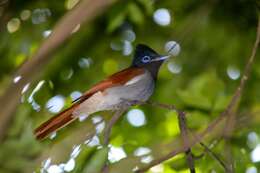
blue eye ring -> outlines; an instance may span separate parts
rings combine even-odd
[[[147,63],[151,61],[151,57],[149,56],[144,56],[143,58],[142,56],[142,61],[143,63]]]

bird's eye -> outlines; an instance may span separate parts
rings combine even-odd
[[[145,56],[142,58],[142,62],[145,63],[149,62],[151,59],[149,56]]]

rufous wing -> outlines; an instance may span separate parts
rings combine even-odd
[[[109,77],[93,86],[92,88],[87,91],[80,97],[76,100],[74,102],[85,100],[94,94],[99,91],[104,91],[105,89],[120,85],[123,85],[133,78],[144,73],[145,72],[143,68],[131,67],[132,68],[128,68],[114,74],[110,76]]]
[[[135,68],[131,67],[133,68],[128,68],[119,72],[116,73],[110,76],[106,79],[100,82],[95,85],[90,89],[84,93],[81,97],[74,101],[72,106],[63,111],[51,118],[35,129],[34,133],[36,137],[36,138],[40,140],[45,138],[50,134],[58,130],[74,121],[76,118],[73,114],[74,110],[83,102],[97,92],[102,91],[106,90],[105,89],[120,85],[123,85],[136,76],[144,73],[144,69],[140,68]]]

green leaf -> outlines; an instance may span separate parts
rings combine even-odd
[[[110,13],[109,12],[108,25],[106,30],[109,34],[110,33],[114,31],[123,24],[124,21],[126,16],[125,5],[120,5],[116,7],[117,8],[112,9]]]
[[[132,22],[138,25],[141,25],[142,24],[144,20],[144,16],[140,8],[134,3],[130,3],[128,6],[129,17]]]
[[[84,168],[84,166],[88,163],[91,158],[91,156],[93,156],[96,150],[96,147],[88,147],[84,145],[83,146],[82,144],[81,149],[79,156],[76,159],[76,166],[74,170],[73,169],[73,173],[81,173]]]
[[[179,90],[178,93],[179,96],[187,105],[202,109],[208,110],[212,110],[214,107],[216,103],[216,101],[219,101],[218,104],[218,108],[222,108],[223,107],[219,105],[223,104],[219,102],[222,102],[223,98],[218,99],[220,98],[218,97],[226,97],[223,92],[224,88],[224,84],[217,76],[215,72],[211,71],[209,72],[203,73],[203,74],[193,79],[190,84],[187,88],[183,90]]]
[[[143,5],[145,9],[147,14],[151,15],[153,13],[154,9],[154,2],[150,0],[138,0],[138,2],[142,4],[142,7]]]
[[[105,147],[101,149],[96,152],[92,157],[89,162],[86,166],[84,170],[83,169],[83,173],[99,173],[102,169],[106,162],[108,157],[108,151],[109,151],[108,147]]]

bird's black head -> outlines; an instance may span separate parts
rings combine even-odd
[[[147,46],[142,44],[138,44],[135,51],[134,58],[132,62],[132,67],[141,67],[145,68],[150,71],[155,78],[156,78],[158,71],[164,60],[165,60],[170,57],[168,56],[164,56],[160,55],[152,49]]]

